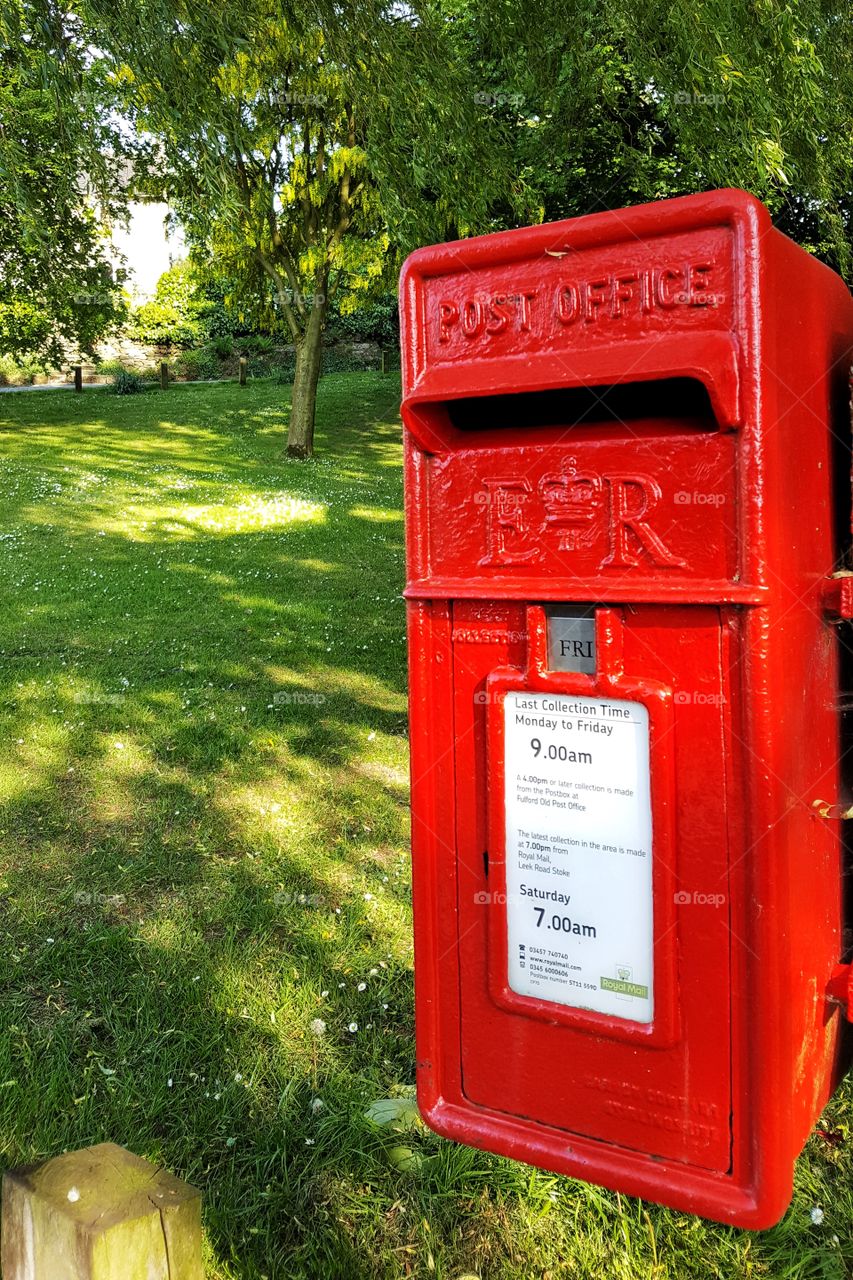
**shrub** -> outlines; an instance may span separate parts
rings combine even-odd
[[[0,357],[0,386],[29,385],[33,383],[36,376],[48,371],[39,360],[24,358],[16,361],[12,356],[5,355]]]
[[[209,344],[209,349],[220,359],[227,359],[234,354],[234,341],[232,336],[228,335],[224,335],[212,338]]]
[[[348,342],[324,348],[321,367],[321,376],[339,373],[354,372],[379,371],[379,356],[366,354],[354,350]],[[288,385],[292,383],[295,372],[295,356],[289,355],[277,364],[275,371],[279,384]],[[399,352],[389,352],[386,356],[386,372],[399,367]],[[252,370],[256,372],[253,361]]]
[[[393,348],[399,345],[399,321],[397,301],[395,294],[387,294],[373,302],[342,313],[333,305],[330,311],[327,329],[329,338],[333,340],[342,338],[358,342],[374,342],[382,347]]]
[[[97,364],[95,371],[98,376],[113,376],[127,371],[125,366],[121,360],[115,359],[104,360]]]
[[[255,354],[261,355],[272,354],[276,347],[276,341],[274,337],[264,334],[251,334],[242,336],[236,340],[235,347],[240,354],[248,356]]]
[[[146,383],[139,375],[123,368],[115,374],[110,390],[117,395],[124,395],[137,394],[145,390]]]
[[[175,361],[175,373],[177,377],[190,381],[215,379],[219,373],[219,367],[215,354],[208,348],[199,348],[183,352]]]
[[[158,281],[154,297],[136,309],[132,314],[128,328],[131,336],[141,343],[160,345],[191,346],[204,338],[206,331],[204,316],[210,305],[201,293],[191,265],[187,260],[177,263],[162,275]]]

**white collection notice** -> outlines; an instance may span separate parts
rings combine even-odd
[[[510,989],[519,994],[648,1024],[653,1016],[652,834],[650,796],[648,711],[640,702],[564,695],[514,692],[505,697],[505,784],[507,907]]]

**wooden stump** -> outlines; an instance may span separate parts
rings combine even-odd
[[[247,357],[239,357],[239,386],[246,386],[247,362]]]
[[[76,365],[73,367],[74,377],[74,388],[75,392],[79,393],[83,391],[82,365]]]
[[[162,390],[167,390],[169,386],[169,374],[168,363],[165,361],[161,361],[160,366],[160,386]]]
[[[201,1249],[201,1193],[195,1188],[113,1143],[104,1143],[5,1173],[2,1190],[2,1244],[0,1250],[3,1280],[203,1280]]]

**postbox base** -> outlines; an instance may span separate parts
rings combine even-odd
[[[743,1229],[764,1230],[777,1225],[789,1206],[793,1188],[793,1170],[789,1179],[764,1186],[760,1195],[751,1187],[738,1185],[731,1175],[718,1175],[684,1164],[642,1155],[543,1125],[532,1128],[529,1121],[495,1112],[440,1100],[429,1105],[419,1099],[422,1116],[428,1127],[441,1136],[501,1156],[515,1159],[535,1167],[657,1203],[679,1211],[709,1217],[718,1222]]]

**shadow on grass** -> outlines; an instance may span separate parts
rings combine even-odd
[[[3,775],[3,934],[0,1099],[6,1164],[109,1138],[168,1164],[206,1189],[208,1235],[228,1275],[288,1274],[301,1252],[307,1274],[377,1275],[377,1260],[359,1252],[336,1206],[342,1181],[360,1182],[372,1163],[360,1116],[372,1096],[411,1076],[410,985],[407,934],[405,723],[399,451],[388,381],[372,380],[364,395],[331,396],[317,464],[282,462],[282,411],[256,390],[254,401],[216,392],[27,406],[30,421],[2,421],[6,594],[0,636],[4,659],[0,714],[7,751]]]

